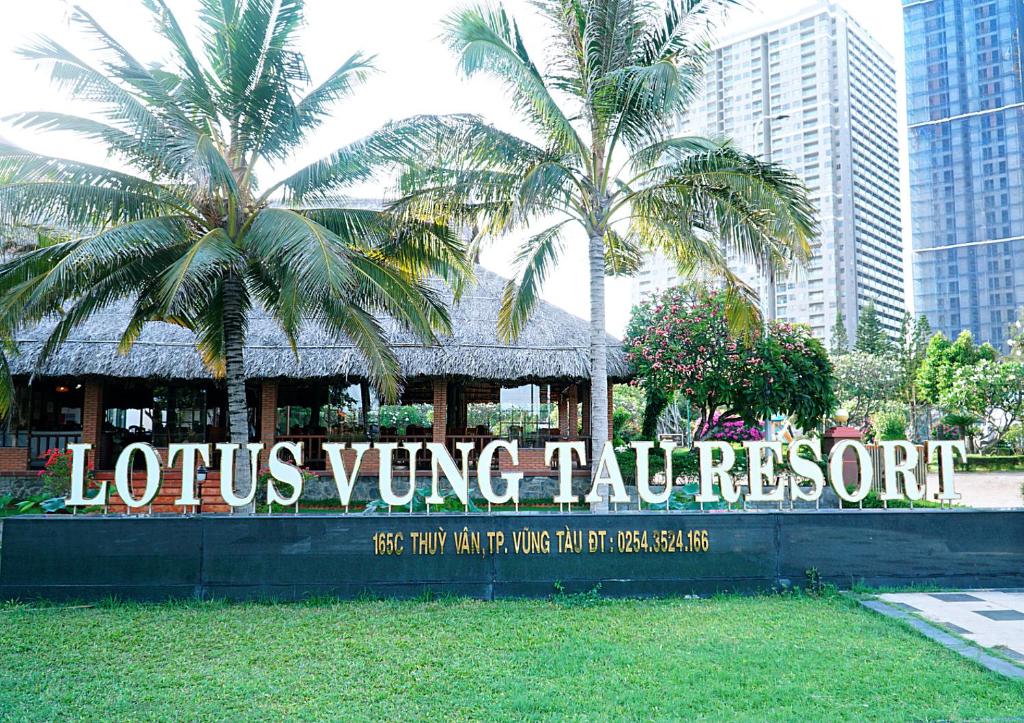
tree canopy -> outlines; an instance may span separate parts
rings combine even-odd
[[[226,379],[231,442],[248,442],[242,349],[250,310],[259,305],[278,322],[293,345],[302,320],[311,317],[331,331],[348,336],[366,357],[373,381],[388,398],[397,392],[399,369],[376,316],[386,313],[427,341],[448,330],[447,310],[425,278],[432,273],[457,286],[470,270],[462,241],[444,225],[405,213],[402,218],[351,201],[344,194],[374,174],[422,154],[424,144],[436,143],[438,124],[426,118],[395,122],[267,185],[259,183],[306,142],[340,100],[348,99],[373,69],[372,58],[355,52],[319,83],[313,83],[295,37],[303,21],[304,0],[200,1],[201,50],[195,52],[164,0],[143,0],[156,30],[172,51],[171,62],[157,66],[137,59],[87,12],[77,7],[70,17],[96,47],[94,61],[79,57],[54,40],[40,37],[20,52],[26,58],[52,67],[51,82],[92,113],[24,112],[12,120],[23,128],[70,132],[102,144],[128,171],[52,157],[0,143],[0,226],[35,222],[74,230],[76,238],[28,252],[0,267],[0,328],[4,333],[56,313],[60,318],[39,359],[42,363],[78,324],[119,299],[132,304],[132,320],[121,332],[121,348],[130,349],[146,322],[161,320],[189,327],[210,370]]]
[[[856,332],[855,350],[870,354],[883,354],[891,350],[891,340],[887,335],[881,323],[875,304],[871,300],[860,309]]]
[[[985,432],[984,447],[990,447],[1000,442],[1013,425],[1024,419],[1024,362],[1008,359],[998,361],[981,357],[975,364],[955,368],[948,383],[941,392],[940,401],[944,408],[961,418],[974,418],[981,422]]]
[[[757,326],[756,294],[731,271],[726,259],[732,251],[764,268],[784,269],[808,260],[817,225],[805,186],[793,173],[743,152],[725,140],[678,135],[678,122],[699,89],[712,30],[732,0],[663,0],[654,3],[629,0],[540,0],[532,4],[548,29],[543,60],[532,51],[516,19],[500,4],[486,3],[458,10],[446,20],[444,35],[466,76],[488,75],[506,88],[511,108],[530,130],[528,136],[513,135],[474,118],[447,118],[452,127],[442,155],[405,176],[406,207],[479,230],[481,240],[530,227],[530,237],[518,248],[502,307],[500,329],[508,339],[517,335],[537,304],[544,282],[575,231],[587,244],[590,274],[593,444],[600,445],[607,439],[606,381],[605,274],[633,273],[644,250],[659,248],[686,274],[701,268],[725,284],[731,320],[738,325]]]
[[[953,343],[941,333],[935,334],[928,343],[923,359],[919,366],[916,379],[918,392],[922,400],[937,406],[941,405],[942,396],[950,386],[954,376],[958,370],[972,366],[981,360],[995,360],[997,355],[995,349],[989,344],[976,345],[970,331],[963,331]]]
[[[698,416],[696,438],[700,439],[739,421],[753,426],[768,414],[781,413],[793,417],[796,425],[807,430],[816,427],[835,407],[832,365],[822,344],[804,327],[772,321],[766,332],[748,336],[730,333],[727,318],[727,293],[704,291],[694,295],[685,287],[673,287],[635,310],[627,332],[626,348],[639,380],[648,388],[662,389],[689,399]]]

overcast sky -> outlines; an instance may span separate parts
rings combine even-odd
[[[269,178],[325,155],[387,121],[421,113],[474,112],[509,130],[523,132],[512,120],[500,87],[484,78],[467,81],[456,75],[454,59],[438,38],[441,18],[464,2],[457,0],[307,0],[307,26],[303,29],[301,45],[315,83],[321,80],[357,49],[377,56],[378,73],[326,123],[292,164],[264,174]],[[78,52],[88,53],[89,43],[67,22],[71,4],[62,0],[2,1],[0,25],[0,118],[22,110],[70,110],[62,97],[49,89],[47,72],[18,57],[14,51],[37,33],[48,35]],[[143,62],[162,60],[165,50],[154,41],[147,15],[136,0],[80,0],[80,4]],[[585,239],[581,233],[570,237],[565,256],[544,292],[547,299],[582,317],[589,318]],[[898,71],[903,64],[902,17],[899,0],[838,0],[894,57]],[[0,136],[36,151],[91,162],[104,161],[103,151],[70,136],[26,133],[0,122]],[[722,32],[729,34],[789,13],[809,3],[787,0],[749,0],[750,9],[734,11]],[[628,279],[609,280],[608,330],[620,335],[629,316],[630,284]],[[540,53],[543,44],[533,12],[526,0],[509,0],[506,4],[524,27],[528,43]],[[515,238],[498,240],[483,256],[484,265],[507,276]],[[195,0],[166,0],[184,27],[194,26]],[[903,79],[900,74],[897,85],[902,95]],[[901,102],[901,143],[904,138]]]

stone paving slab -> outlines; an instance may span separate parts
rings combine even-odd
[[[1024,661],[1024,591],[973,590],[968,593],[954,592],[924,593],[902,593],[884,594],[877,596],[884,602],[901,610],[915,614],[942,625],[947,629],[985,648],[993,650],[1014,661]]]
[[[1015,652],[1008,653],[1006,648],[999,646],[998,650],[1004,657],[996,657],[952,634],[932,624],[913,614],[897,608],[893,604],[877,599],[860,600],[860,604],[866,608],[884,616],[902,621],[926,637],[994,672],[1015,680],[1024,680],[1024,666],[1019,666],[1007,661],[1005,657],[1015,658]]]

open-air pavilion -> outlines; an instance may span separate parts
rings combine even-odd
[[[453,334],[427,347],[388,320],[383,320],[405,377],[400,400],[383,405],[367,381],[365,361],[349,340],[329,335],[312,320],[303,326],[295,354],[275,321],[257,312],[251,316],[245,350],[251,440],[264,442],[297,441],[304,443],[306,465],[315,470],[324,466],[324,441],[442,442],[454,453],[458,442],[472,442],[475,452],[497,437],[517,441],[521,450],[518,469],[528,475],[551,475],[542,453],[546,441],[586,439],[589,432],[589,323],[553,305],[541,303],[517,341],[505,344],[497,335],[497,318],[504,278],[478,267],[476,284],[466,289],[458,303],[450,303]],[[115,305],[91,317],[40,367],[36,357],[53,324],[47,322],[18,335],[18,353],[9,359],[16,382],[16,404],[0,437],[0,471],[13,475],[41,465],[40,454],[76,441],[93,444],[97,470],[110,470],[120,450],[132,442],[147,442],[160,449],[172,442],[226,442],[226,394],[201,361],[191,331],[168,323],[149,323],[127,355],[118,352],[118,341],[128,322],[127,307]],[[619,340],[609,337],[609,376],[614,382],[630,375]],[[372,450],[363,461],[362,474],[373,474],[377,467]]]

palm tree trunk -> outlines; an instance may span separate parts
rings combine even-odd
[[[229,432],[229,442],[240,445],[235,457],[233,487],[236,495],[243,496],[249,492],[251,473],[246,445],[249,441],[248,414],[245,385],[243,342],[243,311],[241,305],[241,280],[232,276],[225,279],[224,284],[223,322],[224,326],[225,378],[227,393]],[[255,512],[255,503],[235,509],[235,513],[250,514]]]
[[[596,232],[590,237],[589,246],[591,320],[590,328],[591,384],[591,413],[590,417],[591,431],[591,461],[593,470],[597,469],[596,463],[608,438],[608,399],[607,340],[605,328],[605,263],[603,234]],[[610,491],[604,486],[601,500],[591,505],[592,512],[608,512]]]

